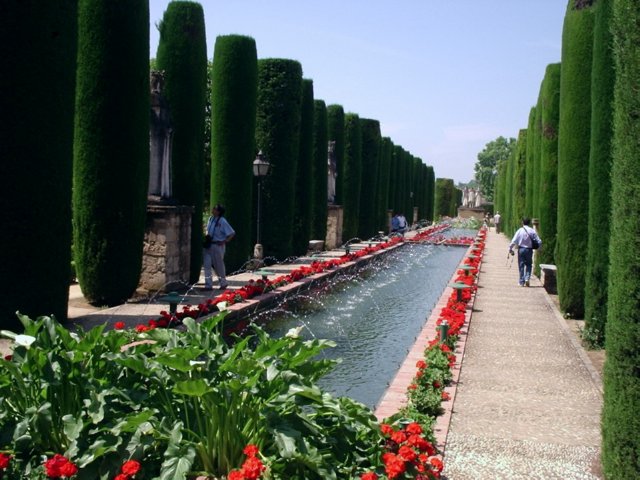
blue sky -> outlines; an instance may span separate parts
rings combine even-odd
[[[216,36],[228,34],[244,34],[255,38],[259,58],[288,58],[301,61],[305,78],[313,79],[315,98],[330,104],[341,104],[347,112],[379,120],[383,134],[434,168],[437,177],[453,178],[457,183],[472,180],[477,155],[488,142],[500,136],[517,137],[519,128],[526,128],[529,110],[536,102],[546,65],[560,61],[562,26],[567,0],[255,0],[203,0],[207,33],[208,58],[212,57]],[[162,17],[169,0],[150,0],[151,36],[151,57],[155,57],[159,35],[155,25]]]

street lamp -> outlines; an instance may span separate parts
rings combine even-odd
[[[257,259],[263,259],[263,248],[261,244],[260,230],[261,210],[261,184],[262,178],[266,176],[269,172],[271,165],[266,159],[261,149],[257,155],[255,160],[253,162],[253,175],[258,178],[257,203],[257,242],[254,248],[254,257]]]

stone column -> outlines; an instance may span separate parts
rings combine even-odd
[[[343,212],[343,207],[339,205],[328,205],[327,228],[327,232],[325,242],[326,249],[330,250],[342,245]]]

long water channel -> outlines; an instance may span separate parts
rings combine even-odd
[[[276,308],[261,315],[265,330],[275,337],[283,336],[292,328],[302,326],[301,337],[333,340],[338,346],[323,351],[326,358],[342,359],[335,369],[321,380],[320,385],[335,396],[348,396],[372,408],[378,403],[415,340],[468,248],[460,246],[451,247],[422,244],[407,244],[353,274],[335,277],[330,283],[286,300]],[[455,229],[447,232],[446,236],[475,236],[476,231]]]

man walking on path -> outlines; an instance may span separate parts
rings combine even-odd
[[[509,246],[509,254],[514,255],[513,247],[518,246],[518,252],[519,280],[519,285],[529,287],[532,268],[533,250],[539,248],[542,242],[535,230],[530,227],[530,219],[525,216],[522,220],[522,227],[517,230]]]
[[[496,233],[500,233],[500,224],[501,216],[498,210],[496,212],[493,218],[493,222],[495,227],[495,231]]]
[[[222,205],[218,204],[212,208],[212,213],[207,222],[205,243],[203,246],[203,256],[205,280],[205,290],[211,290],[213,285],[212,278],[212,264],[219,281],[219,288],[224,291],[228,286],[226,278],[226,274],[224,262],[225,246],[235,235],[235,232],[224,217],[225,210]]]

